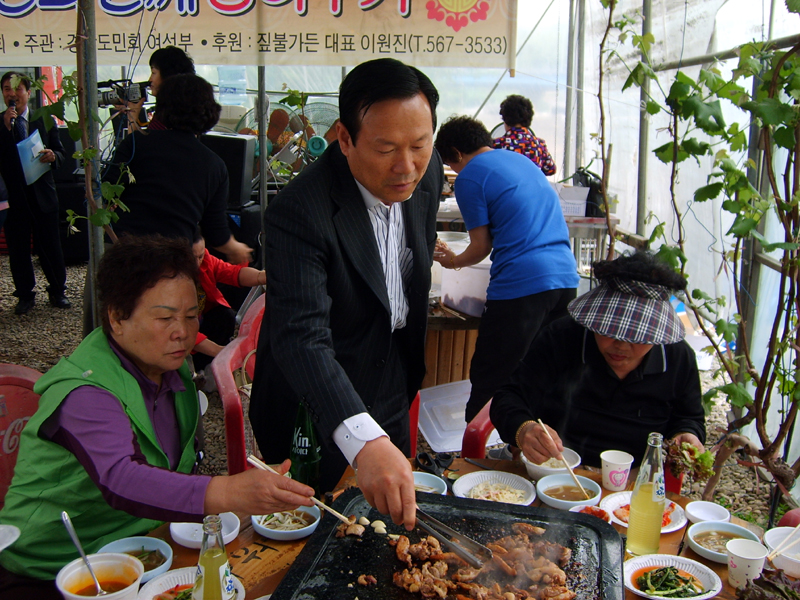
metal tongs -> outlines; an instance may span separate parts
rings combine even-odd
[[[490,549],[467,536],[459,533],[421,510],[418,506],[416,510],[417,525],[434,537],[442,544],[446,545],[457,555],[475,568],[479,568],[492,559],[493,554]]]

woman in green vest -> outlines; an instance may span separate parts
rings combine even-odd
[[[285,477],[254,469],[236,475],[212,477],[196,474],[196,434],[199,417],[197,394],[186,361],[198,332],[197,264],[188,241],[156,237],[125,237],[104,253],[96,276],[104,323],[38,381],[34,390],[41,395],[38,409],[23,430],[14,476],[0,515],[0,522],[21,528],[20,538],[0,555],[0,595],[4,600],[61,598],[53,582],[58,571],[78,555],[60,519],[61,511],[68,511],[87,552],[93,552],[114,539],[146,533],[166,521],[202,521],[203,516],[228,511],[262,515],[310,504],[313,489]],[[289,460],[279,467],[282,473],[288,471]]]

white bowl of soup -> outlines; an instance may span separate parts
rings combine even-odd
[[[528,460],[522,453],[521,458],[530,478],[534,480],[538,480],[549,475],[562,474],[569,474],[562,461],[554,458],[551,458],[541,464],[536,464]],[[581,458],[579,454],[573,450],[565,447],[562,455],[572,469],[574,469],[581,464]]]
[[[537,495],[543,503],[554,508],[565,510],[569,510],[576,506],[594,506],[598,504],[601,498],[601,487],[597,482],[582,476],[576,476],[581,485],[589,495],[588,500],[569,473],[545,476],[536,483]]]
[[[148,536],[134,536],[117,540],[103,546],[97,553],[124,553],[136,557],[144,564],[144,574],[141,581],[142,585],[157,576],[168,571],[172,565],[173,557],[173,551],[169,544],[162,539]]]
[[[785,571],[786,574],[793,577],[800,577],[800,544],[787,548],[785,553],[780,554],[775,557],[773,561],[774,566]],[[767,531],[764,535],[764,541],[771,553],[776,548],[794,531],[795,527],[777,527]],[[790,543],[800,535],[795,533]]]
[[[144,572],[144,568],[142,562],[128,554],[118,553],[101,553],[88,555],[89,562],[103,590],[110,593],[103,596],[104,600],[135,600],[138,595],[139,585]],[[97,597],[95,584],[81,557],[77,558],[62,568],[56,578],[56,585],[59,590],[66,600],[81,600],[87,597]]]
[[[258,533],[267,538],[282,541],[290,541],[304,538],[315,531],[321,518],[321,510],[316,506],[302,506],[297,509],[269,515],[255,515],[250,517],[253,527]]]
[[[725,545],[729,540],[741,538],[759,542],[758,536],[747,528],[729,522],[717,521],[705,521],[690,525],[687,534],[687,540],[690,548],[703,557],[716,563],[727,564],[728,559]]]

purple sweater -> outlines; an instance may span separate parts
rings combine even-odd
[[[42,434],[72,452],[97,486],[110,506],[139,517],[165,521],[202,521],[204,514],[204,498],[211,476],[178,473],[149,465],[141,452],[121,403],[110,392],[94,386],[82,386],[73,390],[41,428]],[[143,374],[113,341],[109,340],[112,348],[124,367],[138,382],[159,443],[168,457],[172,468],[178,464],[180,457],[180,434],[174,404],[174,394],[185,389],[177,371],[164,372],[161,388]]]

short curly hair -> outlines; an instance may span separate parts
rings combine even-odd
[[[162,279],[185,277],[198,284],[199,268],[190,245],[184,238],[167,238],[160,235],[139,236],[125,235],[103,253],[97,272],[97,286],[101,309],[102,327],[107,336],[111,333],[109,311],[114,310],[122,320],[130,317],[144,292],[153,287]]]
[[[158,49],[151,54],[149,61],[149,65],[158,69],[162,81],[169,77],[179,74],[195,74],[195,69],[194,62],[190,56],[180,48],[173,46],[168,46]]]
[[[599,280],[614,278],[625,280],[633,280],[666,287],[672,290],[685,290],[687,286],[687,280],[663,261],[650,252],[646,251],[639,251],[633,254],[623,255],[614,260],[608,261],[600,261],[593,263],[594,276]]]
[[[209,131],[218,121],[222,107],[214,100],[213,86],[200,76],[186,73],[171,76],[162,83],[156,101],[156,113],[160,121],[169,129],[192,132],[195,136]]]
[[[458,162],[457,158],[459,154],[470,154],[483,147],[492,147],[493,141],[491,135],[482,122],[468,116],[452,116],[440,127],[434,145],[445,163]]]
[[[509,126],[515,126],[520,125],[524,127],[530,127],[534,113],[534,109],[530,100],[523,96],[514,94],[506,97],[500,104],[500,114],[505,124]]]

